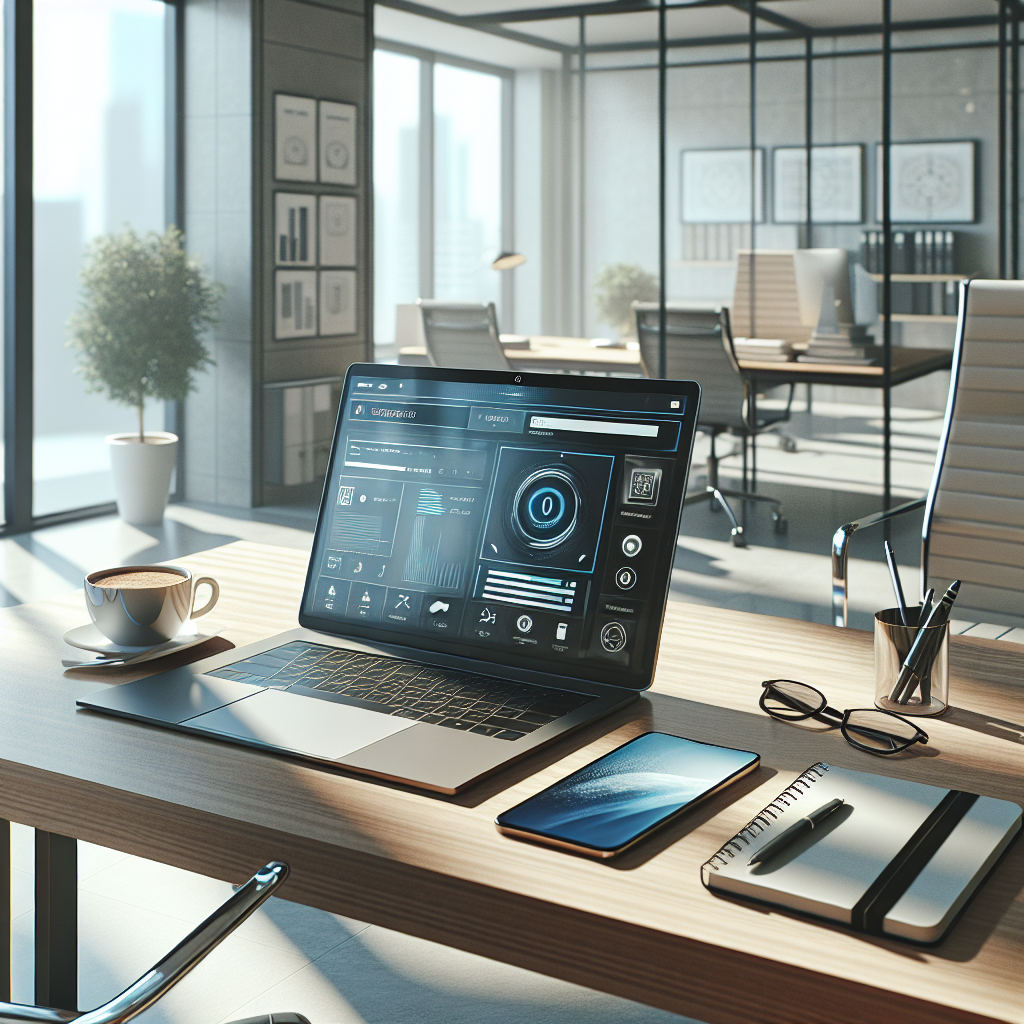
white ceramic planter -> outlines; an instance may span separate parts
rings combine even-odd
[[[146,432],[145,443],[140,443],[137,433],[112,434],[105,437],[110,451],[115,493],[119,516],[128,524],[140,526],[162,524],[169,493],[171,475],[175,465],[178,440],[176,434],[165,432]]]

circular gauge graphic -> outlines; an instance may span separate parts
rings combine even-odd
[[[580,486],[570,471],[562,467],[545,467],[529,473],[518,487],[511,504],[511,526],[516,537],[530,548],[539,551],[549,551],[566,543],[574,532],[580,517],[582,502]]]
[[[299,136],[289,136],[284,140],[283,147],[283,158],[285,163],[293,165],[305,165],[308,160],[308,150],[305,142]]]
[[[326,146],[325,153],[325,161],[329,167],[337,169],[343,169],[347,167],[349,162],[349,151],[347,146],[343,143],[339,141],[332,141]]]

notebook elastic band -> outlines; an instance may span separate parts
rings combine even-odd
[[[883,933],[884,919],[960,822],[977,799],[977,795],[951,790],[935,808],[905,845],[875,880],[852,910],[851,925],[855,930],[878,935]]]

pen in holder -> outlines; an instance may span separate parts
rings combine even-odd
[[[948,703],[949,626],[947,619],[940,624],[926,628],[925,647],[916,671],[897,693],[897,685],[904,663],[917,635],[920,608],[910,607],[906,611],[909,625],[904,627],[899,608],[882,609],[874,617],[875,704],[880,709],[908,716],[941,715]]]

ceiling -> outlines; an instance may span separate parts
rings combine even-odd
[[[558,10],[581,5],[570,0],[414,0],[377,0],[375,29],[380,37],[511,67],[557,67],[561,49],[580,45],[580,19],[577,15],[557,17]],[[783,32],[790,23],[824,32],[881,24],[882,0],[760,0],[758,29],[767,35]],[[748,11],[730,3],[690,5],[683,0],[668,0],[667,35],[670,41],[746,36],[750,28]],[[589,14],[584,21],[587,47],[618,46],[631,43],[651,45],[658,40],[657,0],[648,0],[651,9],[614,13],[614,8],[629,0],[590,0],[588,8],[612,7],[613,13]],[[997,16],[997,0],[892,0],[892,16],[895,23]],[[512,20],[498,23],[487,16],[508,13]],[[534,15],[529,21],[512,17],[514,11]],[[435,11],[446,20],[429,17]]]

